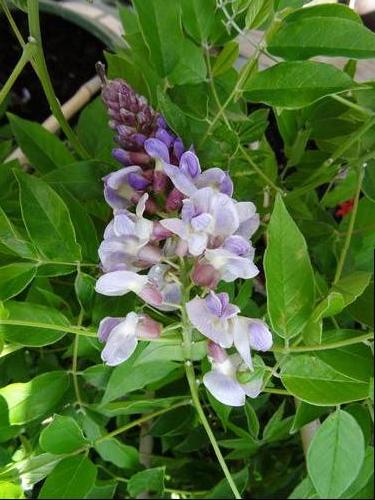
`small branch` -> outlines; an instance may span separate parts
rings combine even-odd
[[[368,333],[340,341],[332,343],[307,346],[298,346],[294,347],[292,346],[287,349],[280,347],[275,346],[269,351],[279,353],[296,353],[327,350],[338,348],[345,346],[361,343],[367,340],[373,340],[374,336],[373,332],[368,332]]]
[[[338,263],[334,279],[333,284],[336,284],[339,280],[342,274],[348,250],[349,250],[357,213],[360,194],[362,186],[362,182],[364,177],[364,167],[360,166],[358,174],[358,179],[355,197],[353,207],[351,214],[348,228],[346,236],[340,257]]]
[[[78,375],[78,356],[80,336],[76,335],[73,342],[73,349],[72,370],[71,372],[72,374],[76,400],[78,404],[82,409],[83,403],[79,386]],[[81,328],[83,317],[84,312],[82,308],[81,309],[78,317],[77,324],[77,328]]]
[[[33,52],[36,48],[34,44],[28,43],[24,48],[21,56],[13,70],[11,74],[3,86],[0,91],[0,106],[9,93],[26,64],[29,62],[32,56]]]
[[[193,402],[201,422],[208,436],[217,458],[232,491],[236,499],[240,499],[242,498],[227,466],[225,461],[209,423],[206,417],[200,402],[196,382],[194,369],[191,361],[187,360],[185,363],[185,370],[191,393]]]

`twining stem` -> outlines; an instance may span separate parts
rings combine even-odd
[[[302,346],[290,347],[286,350],[285,348],[275,346],[269,351],[280,353],[298,353],[305,352],[326,350],[338,348],[345,346],[352,345],[363,342],[367,340],[371,340],[374,338],[374,334],[371,331],[362,335],[342,340],[337,342],[307,346]]]
[[[98,444],[102,442],[126,431],[134,427],[139,426],[146,422],[155,418],[163,414],[171,411],[180,407],[190,405],[192,401],[187,399],[179,402],[167,408],[162,409],[152,413],[150,413],[132,421],[97,439],[94,443],[94,445]]]
[[[50,107],[51,111],[59,123],[61,128],[70,142],[72,146],[76,151],[78,155],[84,159],[90,158],[88,154],[69,125],[63,113],[59,102],[55,94],[46,63],[43,50],[40,26],[39,13],[39,0],[27,0],[28,8],[28,19],[30,35],[35,42],[37,47],[36,53],[33,58],[36,68],[37,75],[41,83]]]
[[[201,422],[208,436],[217,458],[232,491],[236,499],[240,499],[242,498],[227,466],[212,430],[201,405],[198,392],[193,365],[191,361],[187,360],[185,363],[185,369],[188,382],[193,402]]]
[[[339,280],[341,276],[344,266],[347,254],[351,241],[353,231],[355,223],[357,213],[359,200],[364,174],[364,167],[360,166],[359,168],[357,186],[352,211],[350,217],[347,233],[337,266],[333,284],[336,284]]]
[[[9,23],[21,47],[22,47],[23,49],[26,44],[15,22],[8,6],[6,0],[0,0],[0,4]]]
[[[21,56],[8,79],[3,86],[0,91],[0,106],[4,100],[7,96],[25,66],[30,60],[36,48],[35,44],[29,43],[24,48]]]

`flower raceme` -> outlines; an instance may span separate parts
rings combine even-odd
[[[241,316],[238,306],[231,304],[228,293],[215,293],[218,283],[252,278],[259,273],[253,259],[255,252],[250,239],[259,226],[259,217],[252,202],[237,202],[233,197],[233,184],[228,172],[215,167],[203,170],[193,149],[185,150],[183,143],[168,127],[163,117],[158,114],[122,80],[105,81],[102,95],[110,116],[110,126],[117,132],[116,141],[121,147],[115,149],[113,154],[124,166],[104,178],[104,197],[113,210],[113,218],[106,228],[99,252],[103,275],[97,280],[96,289],[99,294],[118,296],[133,292],[150,307],[178,317],[187,333],[194,327],[194,336],[200,335],[207,339],[208,358],[213,368],[202,377],[207,390],[222,403],[235,406],[244,405],[246,396],[255,397],[261,392],[263,372],[254,368],[252,351],[267,351],[272,345],[272,336],[264,321]],[[161,336],[162,325],[146,315],[131,312],[124,318],[104,318],[99,327],[99,339],[106,344],[102,353],[102,360],[112,367],[127,360],[135,350],[139,339],[151,340]]]

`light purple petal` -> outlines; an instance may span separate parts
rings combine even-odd
[[[168,147],[164,143],[158,139],[150,138],[152,139],[147,139],[144,143],[144,148],[149,155],[150,156],[155,159],[159,159],[167,163],[169,163],[170,160]]]
[[[138,166],[128,166],[116,171],[109,174],[103,178],[105,185],[113,189],[118,189],[122,184],[127,182],[127,178],[130,173],[134,173],[138,174],[142,173],[142,169]]]
[[[180,169],[184,174],[189,176],[193,178],[197,177],[201,172],[201,169],[198,157],[191,151],[187,151],[183,153],[180,159]]]
[[[251,347],[256,350],[261,351],[266,351],[272,348],[273,342],[272,335],[265,322],[258,319],[248,319],[248,326],[250,342]]]
[[[117,236],[126,236],[133,235],[134,233],[135,224],[126,214],[122,213],[122,214],[115,215],[113,222],[113,226],[114,234]],[[107,237],[108,238],[109,237],[105,235],[105,237]]]
[[[213,216],[216,224],[215,223],[214,235],[228,236],[234,233],[238,229],[239,225],[239,221],[238,216],[234,202],[230,197],[226,195],[221,193],[217,193],[216,196],[212,197],[211,203],[210,212]]]
[[[176,188],[182,193],[187,196],[192,196],[197,190],[191,178],[186,175],[181,169],[173,165],[168,164],[164,162],[163,168],[165,173],[169,177]]]
[[[97,280],[96,287],[96,291],[101,294],[109,296],[120,296],[132,291],[138,295],[146,285],[148,280],[147,276],[140,275],[131,271],[114,271],[103,275]]]
[[[110,366],[116,366],[129,358],[137,347],[136,327],[138,322],[138,316],[134,313],[129,313],[123,322],[121,322],[113,329],[108,338],[105,346],[102,352],[101,356],[104,362]]]
[[[213,292],[211,291],[204,300],[208,308],[211,313],[218,317],[220,317],[222,312],[222,301],[221,301],[219,296]]]
[[[227,172],[215,167],[216,168],[211,168],[203,172],[199,177],[196,182],[198,188],[210,187],[217,191],[219,191],[231,197],[233,193],[233,184]]]
[[[211,224],[213,219],[211,215],[206,213],[193,217],[191,220],[191,225],[194,231],[203,231],[207,230],[210,225]]]
[[[245,256],[249,255],[251,247],[249,242],[241,236],[237,235],[226,237],[223,247],[227,250],[236,255],[241,256]]]
[[[193,233],[189,235],[188,240],[188,244],[189,252],[194,256],[198,256],[202,254],[205,250],[207,246],[208,241],[208,237],[207,234],[203,233]]]
[[[184,222],[177,218],[173,218],[169,219],[165,219],[160,221],[160,224],[165,228],[173,233],[178,235],[180,238],[185,239],[187,238],[187,234],[186,225]]]
[[[108,338],[109,335],[113,329],[115,327],[121,322],[125,319],[124,318],[112,317],[104,317],[100,322],[98,330],[98,339],[102,342],[106,342]]]
[[[224,348],[227,348],[231,346],[233,342],[232,333],[228,330],[226,322],[222,321],[210,312],[204,299],[196,297],[186,304],[186,308],[188,316],[192,324],[199,332]]]
[[[245,403],[245,394],[243,389],[237,381],[216,370],[212,370],[204,375],[203,382],[208,391],[219,401],[224,404],[230,406],[243,406]]]

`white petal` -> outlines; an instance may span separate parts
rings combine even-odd
[[[263,377],[261,376],[258,378],[256,378],[250,382],[246,384],[241,384],[241,386],[244,391],[246,395],[252,398],[256,398],[260,393],[262,388],[263,382]]]
[[[198,256],[202,254],[205,250],[207,246],[208,241],[208,237],[207,234],[203,233],[192,233],[188,238],[188,244],[189,252],[194,256]]]
[[[144,288],[148,280],[147,276],[140,275],[131,271],[113,271],[105,274],[98,279],[96,285],[96,291],[101,294],[111,296],[120,296],[132,291],[137,294]]]
[[[272,347],[273,343],[272,335],[266,323],[261,320],[257,319],[248,319],[248,329],[250,337],[250,344],[253,349],[260,351],[267,351]]]
[[[246,318],[242,317],[237,317],[232,320],[231,324],[233,329],[233,334],[234,344],[238,352],[245,363],[251,370],[253,367],[250,348],[250,343],[248,325]]]
[[[219,401],[224,404],[230,406],[243,406],[245,403],[245,392],[239,383],[235,380],[215,370],[212,370],[204,375],[203,382],[208,391]]]
[[[173,233],[178,235],[180,238],[185,239],[187,238],[187,231],[186,224],[181,220],[177,218],[172,218],[168,219],[160,220],[160,224],[167,229]]]
[[[192,196],[197,190],[192,180],[177,167],[169,164],[164,164],[163,168],[166,174],[171,180],[174,186],[182,193],[187,196]]]

